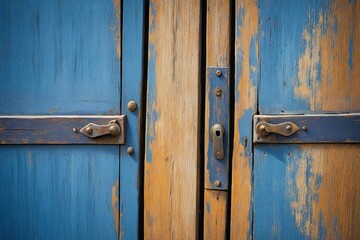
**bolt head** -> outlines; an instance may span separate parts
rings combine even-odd
[[[129,101],[128,104],[128,109],[132,112],[133,112],[137,109],[137,105],[135,101]]]
[[[218,87],[216,89],[216,96],[219,96],[217,97],[221,96],[222,92],[222,89]]]
[[[92,134],[93,132],[93,128],[91,127],[87,127],[85,130],[87,134]]]
[[[75,133],[77,133],[78,132],[77,128],[74,128],[71,130]]]
[[[132,155],[134,152],[134,148],[132,147],[128,147],[127,149],[127,153],[130,155]]]
[[[286,128],[287,130],[291,130],[292,128],[292,126],[291,125],[287,125]]]
[[[218,77],[222,75],[222,71],[220,70],[216,70],[216,72],[215,72]]]
[[[222,186],[221,185],[221,181],[217,180],[215,182],[215,186],[218,187]]]
[[[110,125],[109,131],[112,136],[116,136],[120,133],[120,129],[119,126],[113,125],[111,127]]]
[[[305,126],[303,126],[302,129],[303,131],[307,131],[307,127]]]

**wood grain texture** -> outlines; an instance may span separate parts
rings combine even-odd
[[[235,102],[234,121],[235,125],[234,132],[234,144],[232,166],[231,213],[231,217],[230,230],[232,239],[251,239],[252,235],[252,188],[251,184],[252,180],[252,163],[253,159],[252,150],[252,115],[257,112],[257,84],[259,76],[259,44],[258,21],[259,17],[257,1],[253,0],[236,0],[235,27]]]
[[[226,239],[226,232],[228,191],[229,167],[229,123],[230,89],[231,68],[230,70],[231,16],[231,0],[207,0],[206,33],[206,64],[207,68],[205,81],[205,126],[204,137],[205,175],[204,212],[204,239]],[[214,124],[221,124],[224,128],[224,138],[223,140],[224,156],[223,160],[219,160],[214,157],[213,141],[210,133],[211,129]],[[216,70],[222,70],[221,77],[215,74]],[[215,90],[220,87],[221,95],[217,96]],[[215,185],[216,181],[221,182],[220,186]],[[222,193],[215,189],[219,189],[226,190]]]
[[[149,38],[149,55],[147,99],[146,134],[144,201],[144,239],[196,239],[198,231],[199,181],[199,131],[200,53],[200,1],[186,0],[167,1],[163,0],[150,1]]]
[[[295,113],[352,112],[356,113],[360,112],[359,95],[354,93],[360,91],[359,78],[359,70],[354,63],[359,61],[359,47],[360,39],[358,26],[360,5],[360,1],[348,1],[336,0],[331,2],[311,1],[292,2],[288,1],[265,1],[261,7],[260,24],[263,32],[260,53],[262,61],[261,88],[259,92],[260,113],[278,114],[285,113]],[[255,156],[254,169],[254,237],[259,239],[263,238],[280,239],[359,239],[360,214],[358,209],[360,180],[358,176],[359,167],[359,144],[312,144],[310,145],[259,145],[254,151]]]
[[[222,66],[229,67],[230,63],[230,48],[231,30],[230,32],[231,24],[231,10],[230,8],[231,4],[231,0],[207,0],[207,15],[206,38],[206,66]]]
[[[227,210],[228,192],[220,190],[205,190],[204,199],[205,204],[204,215],[204,239],[210,240],[211,239],[226,239],[226,227],[228,223],[227,220]]]

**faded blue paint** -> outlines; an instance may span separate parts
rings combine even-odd
[[[207,212],[210,213],[210,203],[207,202],[206,205]]]
[[[349,39],[348,52],[348,60],[349,70],[352,71],[353,67],[353,39],[351,38]]]
[[[261,36],[260,41],[261,63],[261,82],[259,86],[259,106],[261,114],[301,113],[307,113],[311,112],[309,99],[300,99],[295,95],[294,90],[298,85],[299,59],[304,54],[307,44],[303,37],[303,33],[306,28],[310,35],[313,29],[319,24],[319,17],[320,13],[325,14],[330,7],[331,1],[304,1],[271,0],[262,2],[260,9],[260,22]],[[321,70],[318,65],[310,71],[317,71],[317,81],[321,81],[320,77]],[[307,75],[308,81],[311,85],[310,72]]]
[[[157,56],[154,44],[150,42],[149,51],[150,53],[148,65],[148,82],[147,87],[148,91],[147,98],[147,104],[148,108],[146,109],[151,109],[151,111],[147,111],[146,117],[148,124],[147,123],[146,144],[146,161],[151,164],[152,158],[151,143],[156,139],[155,124],[158,118],[158,112],[154,109],[154,105],[156,102],[157,95],[156,94],[156,60]]]
[[[314,177],[311,171],[312,159],[302,155],[302,151],[298,146],[292,145],[263,145],[254,149],[254,156],[255,160],[254,167],[254,239],[307,239],[305,228],[305,220],[312,220],[311,203],[319,197],[315,194],[312,194],[310,191],[306,193],[306,203],[299,211],[303,218],[301,224],[296,223],[295,214],[295,210],[290,207],[292,203],[298,201],[299,197],[296,184],[297,175],[300,165],[300,159],[306,158],[306,186],[310,177]],[[276,232],[271,226],[277,226]],[[291,171],[289,171],[289,165],[291,165]]]
[[[46,115],[74,114],[105,115],[119,114],[121,101],[120,96],[121,89],[120,80],[120,59],[117,53],[117,36],[118,24],[117,13],[112,1],[63,0],[45,1],[15,1],[5,0],[0,2],[0,114],[5,115],[37,114]],[[62,146],[28,145],[24,146],[0,146],[0,239],[118,239],[114,211],[119,208],[118,202],[112,203],[112,191],[119,179],[119,146]]]
[[[224,136],[223,146],[224,150],[224,158],[221,160],[217,160],[214,155],[213,142],[210,135],[210,139],[208,142],[208,150],[207,155],[208,159],[206,169],[209,173],[209,177],[206,181],[212,184],[212,189],[228,189],[229,169],[229,105],[230,94],[229,89],[229,77],[230,73],[229,68],[223,67],[207,67],[207,76],[206,80],[208,81],[209,87],[207,102],[209,104],[210,114],[208,120],[207,118],[209,129],[208,130],[210,134],[211,127],[215,124],[221,124],[224,128],[225,132],[223,136]],[[221,88],[221,96],[216,96],[215,93],[217,87]],[[221,182],[221,187],[216,187],[214,183],[218,180]],[[217,76],[216,73],[217,70],[221,70],[222,74],[221,76]]]
[[[327,232],[325,228],[324,227],[323,218],[323,214],[321,210],[319,213],[319,217],[318,232],[318,236],[320,240],[324,240],[327,239]]]
[[[112,146],[49,146],[33,145],[21,146],[0,146],[0,232],[0,239],[118,239],[114,223],[114,216],[112,206],[112,188],[118,179],[119,157],[119,148]]]
[[[144,86],[143,77],[144,68],[143,63],[144,39],[144,4],[144,0],[123,1],[122,55],[122,114],[127,114],[127,132],[126,145],[121,146],[120,179],[120,234],[123,239],[138,239],[140,223],[139,216],[140,209],[139,208],[139,183],[140,179],[139,172],[142,160],[140,154],[140,136],[141,132],[140,125],[141,117],[140,113],[143,107],[141,104],[141,94]],[[134,113],[128,110],[127,105],[130,100],[137,102],[137,109]],[[134,147],[134,155],[128,155],[126,151],[129,146]]]
[[[151,34],[154,30],[155,26],[156,10],[157,11],[155,2],[151,2],[149,3],[151,15],[153,17],[151,22],[150,24],[149,31]]]
[[[0,104],[1,114],[91,114],[95,112],[102,114],[116,114],[120,113],[119,95],[121,90],[119,81],[120,61],[116,53],[117,44],[116,39],[117,24],[116,13],[112,1],[94,1],[90,4],[87,0],[72,1],[68,0],[40,1],[15,1],[5,0],[0,2],[1,41],[0,48],[0,77],[1,81],[0,96]]]

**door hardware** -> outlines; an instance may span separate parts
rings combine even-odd
[[[214,155],[217,160],[222,160],[224,157],[224,133],[225,131],[223,126],[219,124],[216,124],[212,126],[211,131],[211,135],[213,143],[213,147]]]
[[[90,138],[94,138],[106,135],[110,135],[114,137],[119,135],[121,131],[120,125],[118,121],[116,120],[111,120],[108,124],[104,125],[100,125],[92,123],[90,123],[81,129],[80,132]]]
[[[278,134],[284,136],[290,136],[298,131],[299,131],[300,128],[295,124],[291,122],[285,122],[277,124],[271,124],[264,121],[260,122],[256,125],[256,131],[258,135],[262,137],[266,137],[268,135],[274,133],[274,134]]]

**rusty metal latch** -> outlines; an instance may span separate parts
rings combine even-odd
[[[292,122],[285,122],[277,124],[271,124],[264,121],[260,122],[256,125],[256,131],[259,136],[264,137],[272,133],[277,134],[284,136],[290,136],[300,130],[300,129],[297,125]]]
[[[216,124],[212,126],[211,131],[211,135],[213,143],[213,149],[214,155],[217,160],[222,160],[224,157],[224,133],[225,131],[223,126],[219,124]]]
[[[116,120],[111,120],[108,124],[104,125],[100,125],[92,123],[87,124],[87,125],[80,130],[80,132],[90,138],[94,138],[106,135],[110,135],[114,137],[119,135],[121,132],[121,130],[119,122]]]

